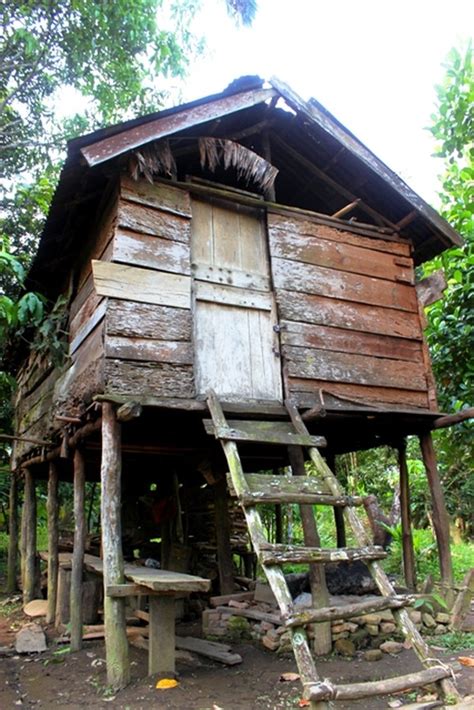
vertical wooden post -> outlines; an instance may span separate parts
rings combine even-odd
[[[23,591],[25,587],[25,575],[26,553],[26,514],[24,482],[24,476],[25,474],[24,469],[21,472],[21,479],[23,483],[23,500],[21,508],[21,517],[20,540],[20,564],[21,586],[21,590]]]
[[[149,641],[148,674],[153,675],[158,674],[170,677],[174,677],[175,673],[175,603],[173,597],[164,596],[150,595],[149,600],[150,619],[149,624]]]
[[[12,593],[16,591],[17,587],[17,572],[18,550],[18,490],[19,486],[18,481],[18,474],[12,470],[10,477],[9,510],[9,532],[8,555],[7,584],[7,592]]]
[[[398,444],[398,455],[400,482],[400,499],[401,515],[402,537],[403,561],[405,581],[408,588],[413,591],[416,589],[416,581],[415,560],[412,535],[410,505],[409,478],[406,455],[406,441],[404,440]]]
[[[283,543],[283,510],[281,504],[276,504],[274,509],[275,511],[275,532],[274,539],[275,543],[279,544]],[[281,471],[278,469],[274,469],[273,472],[274,475],[280,475]]]
[[[32,472],[30,468],[25,468],[24,510],[25,518],[25,552],[24,575],[23,600],[25,604],[35,599],[36,563],[36,527],[37,523],[36,516],[36,501],[35,480]]]
[[[337,547],[340,548],[346,547],[347,543],[346,538],[344,515],[343,509],[337,506],[333,508],[336,533]],[[327,464],[336,476],[335,455],[331,453],[327,453],[325,458]]]
[[[47,580],[47,606],[46,623],[53,623],[55,620],[58,583],[58,537],[58,511],[59,507],[58,500],[58,470],[55,462],[51,461],[49,465],[47,505],[48,547]]]
[[[82,616],[83,568],[86,530],[85,509],[85,471],[84,456],[79,446],[74,452],[74,518],[75,522],[70,597],[71,651],[78,651],[82,646]]]
[[[110,597],[107,593],[107,586],[124,583],[124,573],[121,538],[121,436],[120,425],[116,418],[113,405],[105,401],[102,406],[102,450],[101,473],[101,522],[104,580],[104,611],[107,676],[108,683],[115,689],[125,687],[130,679],[130,672],[128,642],[126,633],[125,598]]]
[[[326,583],[324,564],[309,564],[310,583],[314,609],[329,606],[329,596]],[[300,509],[303,529],[305,545],[309,546],[320,547],[320,540],[312,505],[300,505]],[[316,624],[315,630],[314,647],[314,655],[325,655],[331,652],[332,647],[331,626],[330,622]],[[294,475],[306,475],[304,463],[304,456],[302,448],[297,446],[288,446],[290,464]]]
[[[431,493],[433,513],[433,523],[437,542],[442,582],[451,588],[453,584],[453,571],[449,535],[449,517],[447,511],[444,495],[441,485],[436,459],[431,432],[424,432],[420,437],[421,450]]]
[[[227,495],[227,488],[225,478],[221,477],[214,486],[214,510],[216,531],[217,556],[220,590],[220,594],[225,595],[234,593],[234,581],[232,553],[230,539],[230,525]]]

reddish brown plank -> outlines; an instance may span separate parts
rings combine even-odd
[[[301,234],[295,231],[289,232],[274,228],[269,230],[270,250],[272,256],[316,265],[385,279],[413,284],[414,278],[412,260],[404,257],[395,257],[391,254],[360,246]]]
[[[300,346],[341,352],[354,353],[377,357],[422,362],[421,341],[410,340],[401,338],[394,338],[387,335],[378,335],[353,331],[349,332],[345,329],[288,321],[280,321],[281,329],[281,342],[286,345]]]
[[[114,336],[108,336],[105,340],[105,347],[106,357],[129,360],[134,360],[150,362],[163,362],[183,364],[193,364],[193,352],[191,343],[179,341],[154,340],[145,338]]]
[[[275,287],[289,290],[341,299],[356,302],[370,304],[399,309],[404,311],[417,312],[418,308],[415,290],[413,286],[366,276],[279,258],[272,258],[272,270]]]
[[[412,362],[408,363],[398,360],[392,360],[385,358],[378,358],[350,353],[343,353],[290,346],[283,346],[282,353],[287,362],[287,369],[290,377],[314,379],[336,382],[340,382],[398,388],[410,390],[426,391],[427,385],[424,365]]]
[[[268,217],[268,227],[284,230],[291,233],[295,233],[332,240],[338,242],[345,243],[406,257],[410,257],[411,253],[411,248],[410,244],[385,240],[381,237],[376,237],[372,238],[354,234],[337,228],[319,224],[315,222],[302,218],[286,216],[269,212]]]
[[[137,233],[119,228],[116,232],[113,247],[113,261],[182,274],[190,275],[190,246],[184,243],[149,235]]]
[[[387,308],[377,307],[335,299],[278,289],[276,293],[280,316],[284,320],[298,321],[342,328],[364,332],[382,334],[411,339],[421,340],[422,336],[418,314]]]
[[[401,407],[414,407],[428,409],[428,400],[426,392],[421,392],[380,387],[330,382],[319,380],[288,378],[288,384],[289,392],[315,395],[322,388],[324,397],[325,393],[339,395],[361,405],[388,404],[395,404]]]
[[[106,317],[108,335],[125,336],[132,334],[140,338],[156,338],[158,334],[163,340],[184,341],[190,341],[192,336],[192,319],[190,310],[128,301],[117,299],[109,299]]]
[[[180,242],[189,243],[190,239],[190,220],[187,218],[161,211],[161,210],[127,201],[121,200],[119,204],[118,217],[118,226],[137,232],[157,236],[162,238]]]

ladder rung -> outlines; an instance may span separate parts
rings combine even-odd
[[[270,498],[279,498],[275,502],[281,503],[294,501],[289,496],[307,495],[332,496],[331,491],[318,478],[311,476],[292,476],[260,474],[245,474],[244,478],[248,489],[244,495],[269,496],[264,502],[271,502]],[[232,481],[232,476],[228,473],[227,478],[228,484],[231,495],[235,495],[235,492]],[[333,496],[336,498],[347,498],[347,501],[352,500],[363,503],[363,497],[351,499],[347,496]]]
[[[355,502],[358,500],[349,497],[351,496],[334,496],[322,494],[300,493],[275,493],[256,492],[252,493],[244,493],[238,498],[242,504],[247,506],[259,504],[282,504],[293,503],[303,505],[323,505],[339,507],[344,507],[358,505],[362,505],[362,502]]]
[[[263,443],[279,445],[293,445],[311,447],[326,447],[326,441],[324,437],[298,433],[290,422],[246,420],[227,420],[227,426],[221,425],[216,426],[212,420],[206,418],[203,422],[207,433],[213,435],[219,439],[237,441]]]
[[[277,565],[287,563],[326,563],[344,561],[367,560],[376,560],[385,558],[387,554],[381,546],[370,546],[358,548],[340,548],[334,549],[276,544],[272,545],[260,544],[261,558],[262,565]]]
[[[394,596],[392,597],[383,597],[367,601],[359,602],[349,605],[324,607],[317,609],[309,609],[290,615],[284,622],[286,627],[303,626],[312,623],[316,623],[328,621],[349,619],[358,616],[388,609],[399,609],[412,603],[416,597],[404,596]]]
[[[374,681],[342,685],[332,684],[328,679],[321,682],[305,684],[304,695],[309,701],[342,700],[352,700],[367,697],[380,696],[421,687],[441,680],[451,675],[451,671],[445,667],[438,666],[426,669],[416,673]]]

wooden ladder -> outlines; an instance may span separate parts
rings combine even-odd
[[[253,546],[277,601],[286,627],[290,630],[293,649],[303,687],[303,696],[310,701],[312,710],[327,710],[329,701],[363,698],[412,689],[434,683],[438,685],[443,696],[455,701],[459,696],[451,679],[451,670],[431,655],[430,650],[404,607],[410,603],[410,598],[397,595],[390,581],[377,560],[386,557],[382,547],[372,546],[354,507],[363,504],[364,498],[347,496],[336,477],[324,460],[317,448],[326,444],[324,438],[310,435],[295,405],[288,400],[285,404],[289,416],[288,421],[226,420],[222,407],[215,393],[210,390],[207,401],[212,420],[204,420],[206,431],[221,441],[229,467],[229,480],[243,509]],[[305,628],[307,624],[350,618],[366,613],[391,608],[396,621],[413,648],[424,667],[422,671],[378,681],[340,685],[319,677],[309,646]],[[288,562],[325,563],[342,559],[351,560],[364,559],[383,598],[369,602],[365,601],[341,607],[325,607],[295,612],[292,598],[281,565]],[[266,538],[258,506],[264,503],[296,503],[302,505],[323,504],[342,507],[346,523],[350,526],[359,547],[334,550],[292,545],[270,544]],[[251,442],[302,447],[307,449],[317,475],[286,477],[263,474],[244,474],[236,442]]]

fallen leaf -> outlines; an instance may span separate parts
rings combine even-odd
[[[462,665],[470,667],[474,667],[474,658],[470,657],[458,657],[458,660]]]
[[[162,679],[157,682],[155,687],[158,689],[169,689],[178,686],[178,682],[174,679],[165,678],[163,679]]]
[[[310,701],[305,699],[300,699],[298,705],[298,707],[309,707],[310,705]]]
[[[292,672],[285,672],[280,675],[279,681],[287,681],[291,682],[296,681],[300,679],[300,675],[298,673]]]

